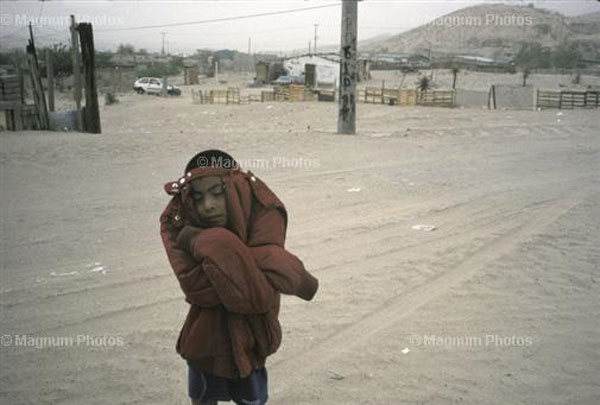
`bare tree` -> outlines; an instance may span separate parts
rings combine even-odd
[[[527,79],[530,75],[531,72],[530,71],[528,68],[525,68],[522,72],[522,86],[525,87],[526,85]]]
[[[452,71],[453,79],[452,89],[455,89],[456,87],[457,76],[460,70],[458,67],[454,66],[451,71]]]
[[[418,84],[418,89],[423,92],[429,90],[431,86],[431,81],[429,77],[425,76],[424,76],[420,78]]]

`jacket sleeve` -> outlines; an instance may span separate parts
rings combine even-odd
[[[255,220],[249,240],[250,250],[257,265],[266,276],[273,287],[278,291],[284,294],[293,295],[308,301],[312,300],[318,289],[318,279],[311,275],[305,268],[301,260],[283,247],[284,243],[286,227],[286,220],[285,213],[279,208],[272,208],[265,211]],[[263,231],[269,229],[268,233]]]
[[[218,227],[204,230],[190,240],[189,245],[190,253],[193,258],[202,264],[203,269],[213,286],[222,303],[229,311],[242,314],[261,314],[267,312],[276,302],[276,291],[267,279],[265,275],[257,266],[250,250],[235,234],[224,228]]]
[[[314,296],[318,288],[318,280],[307,271],[306,271],[302,262],[294,255],[277,245],[265,245],[251,248],[252,254],[257,264],[266,276],[273,287],[283,294],[294,295],[309,302]]]
[[[186,251],[179,246],[176,241],[176,237],[177,231],[173,225],[168,215],[165,214],[161,216],[161,236],[166,252],[169,261],[181,288],[185,296],[185,300],[189,303],[205,308],[210,308],[223,304],[207,275],[203,269],[204,264],[203,261],[198,262]]]

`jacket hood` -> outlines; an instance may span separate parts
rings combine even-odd
[[[169,204],[171,216],[174,224],[179,227],[186,225],[201,227],[201,221],[194,206],[194,202],[191,196],[191,189],[190,182],[196,179],[211,176],[219,176],[224,183],[227,200],[228,222],[228,228],[238,236],[242,241],[246,242],[248,238],[249,226],[253,209],[252,202],[254,196],[263,207],[276,207],[281,209],[287,226],[287,215],[284,205],[272,191],[257,177],[250,171],[245,172],[238,168],[200,167],[191,170],[176,180],[166,183],[164,189],[166,193],[173,196]]]

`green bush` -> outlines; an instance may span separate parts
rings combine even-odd
[[[117,104],[119,101],[116,96],[112,93],[111,92],[107,92],[106,94],[105,92],[105,105],[108,105]]]
[[[55,77],[65,77],[71,75],[73,71],[72,62],[71,48],[62,43],[58,43],[45,48],[41,48],[37,50],[38,58],[43,60],[43,67],[40,73],[42,77],[46,77],[46,67],[45,69],[46,61],[45,62],[46,55],[46,49],[51,49],[53,69]]]

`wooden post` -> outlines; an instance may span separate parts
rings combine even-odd
[[[164,97],[168,96],[167,95],[167,89],[168,85],[167,84],[167,76],[163,76],[162,79],[162,86],[161,95]]]
[[[15,129],[17,131],[23,130],[22,113],[22,107],[24,103],[24,87],[23,72],[21,64],[21,57],[19,53],[15,51],[15,60],[16,74],[18,79],[20,96],[19,100],[17,100],[19,104],[17,109],[15,110],[13,114]]]
[[[337,93],[337,78],[334,79],[333,88],[333,96],[335,102],[335,97]]]
[[[558,108],[561,109],[562,109],[562,105],[563,95],[562,89],[559,94],[559,101]]]
[[[356,80],[357,36],[357,0],[343,0],[342,7],[342,16],[340,62],[340,79],[338,109],[338,133],[343,134],[356,134]]]
[[[49,125],[48,111],[40,74],[31,23],[29,24],[30,38],[29,43],[26,49],[29,63],[31,80],[32,80],[32,87],[34,99],[38,114],[39,129],[44,130],[48,129]]]
[[[73,71],[74,87],[74,99],[76,104],[77,126],[78,131],[84,131],[83,116],[81,105],[82,93],[81,66],[79,54],[79,41],[77,32],[78,26],[75,22],[74,15],[70,15],[71,23],[70,27],[71,37],[71,50]]]
[[[48,108],[50,112],[55,112],[54,84],[54,76],[52,56],[52,51],[48,48],[46,51],[46,57],[47,79],[48,101]]]
[[[84,111],[84,128],[86,132],[95,133],[101,133],[99,110],[96,84],[95,73],[95,56],[92,23],[79,23],[77,29],[79,32],[81,47],[82,61],[84,69],[85,89],[86,104]]]

